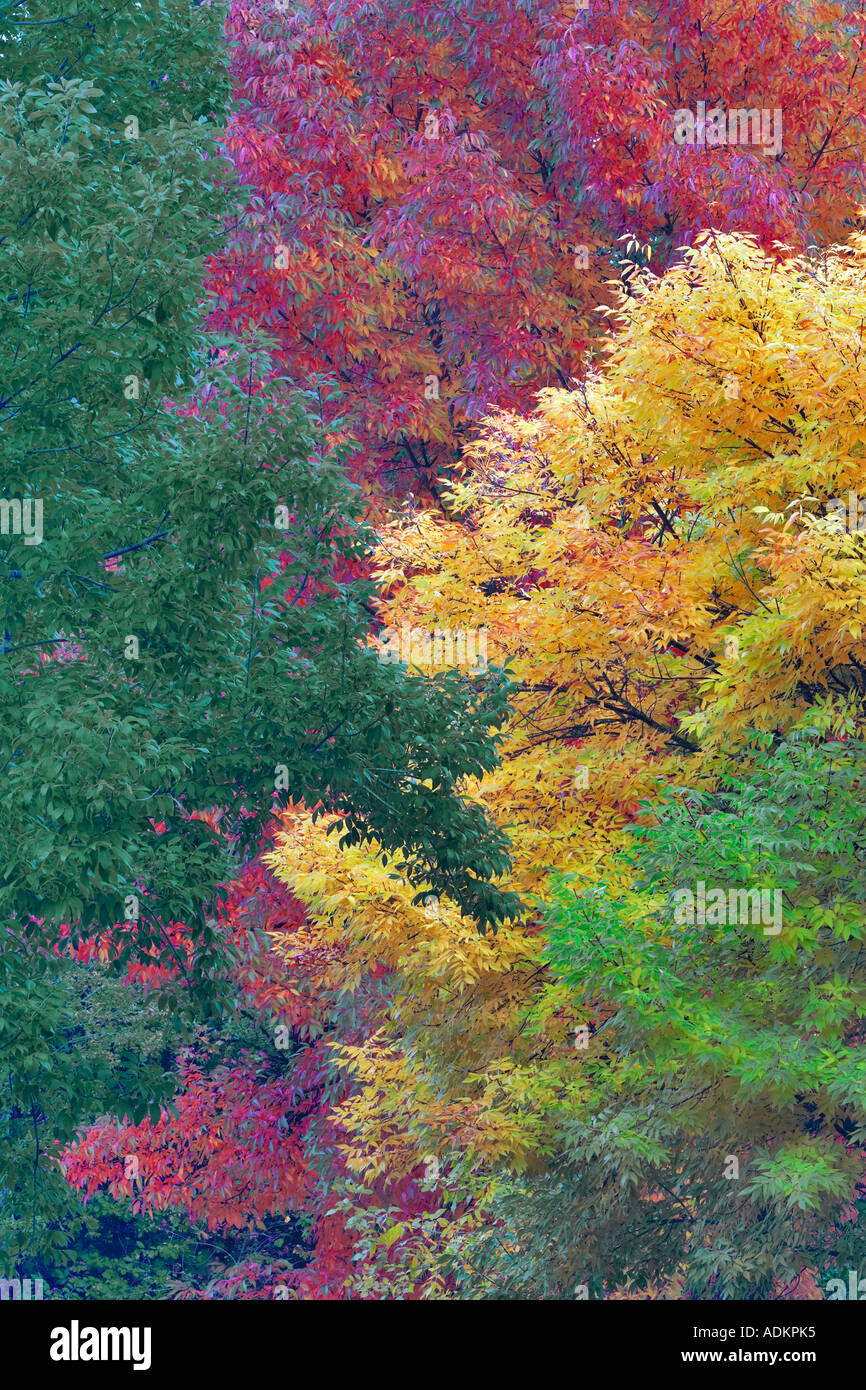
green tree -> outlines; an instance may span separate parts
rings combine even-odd
[[[753,750],[752,766],[724,776],[715,792],[683,788],[654,809],[628,857],[634,891],[623,896],[563,878],[550,913],[552,960],[595,1021],[586,1051],[575,1054],[587,1081],[585,1103],[557,1114],[557,1153],[543,1173],[505,1185],[496,1211],[508,1234],[500,1244],[487,1231],[493,1286],[527,1297],[574,1297],[574,1287],[585,1283],[594,1297],[621,1284],[645,1289],[678,1278],[687,1297],[762,1298],[791,1287],[805,1269],[822,1285],[834,1268],[858,1267],[865,1251],[855,1212],[865,1192],[863,1150],[866,1139],[866,1043],[862,1029],[866,991],[866,821],[862,799],[866,745],[802,729],[772,746]],[[727,893],[722,922],[707,897],[706,921],[689,923],[686,894],[698,895],[700,883]],[[774,894],[759,917],[752,899],[745,912],[729,894],[761,887]]]
[[[177,972],[158,1000],[179,1019],[225,1015],[232,953],[217,923],[222,888],[256,847],[273,808],[291,798],[340,812],[350,841],[374,837],[387,853],[407,857],[409,878],[456,898],[477,918],[496,921],[513,906],[488,880],[507,868],[507,842],[460,793],[460,779],[490,769],[498,754],[489,729],[504,719],[508,682],[495,672],[478,681],[450,673],[430,686],[380,662],[367,643],[373,587],[356,577],[373,538],[364,522],[365,504],[289,384],[275,379],[265,344],[220,344],[206,338],[200,288],[204,256],[219,236],[228,176],[216,143],[227,90],[220,7],[172,0],[111,10],[89,0],[58,7],[31,2],[1,7],[7,78],[0,90],[0,337],[4,466],[0,499],[0,759],[4,780],[0,891],[0,979],[10,1001],[0,1028],[0,1064],[9,1141],[0,1155],[5,1224],[18,1233],[6,1249],[35,1251],[43,1231],[56,1247],[54,1148],[103,1102],[141,1114],[166,1094],[162,1072],[112,1067],[83,1047],[65,1047],[72,1019],[60,948],[113,931],[112,969],[156,958]],[[225,807],[220,828],[190,812]]]

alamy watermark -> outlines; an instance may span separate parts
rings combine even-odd
[[[5,534],[23,535],[25,545],[39,545],[43,538],[43,502],[41,498],[27,498],[22,499],[16,498],[0,498],[0,533]]]
[[[727,109],[717,106],[707,110],[706,102],[698,101],[695,113],[685,108],[676,109],[673,117],[674,127],[673,136],[675,144],[714,147],[729,145],[744,145],[761,149],[766,156],[779,156],[782,150],[782,112],[780,108]]]
[[[16,1277],[12,1279],[0,1278],[0,1300],[10,1300],[14,1301],[27,1300],[44,1300],[44,1283],[41,1278],[29,1279],[30,1278],[21,1279]]]
[[[378,659],[384,664],[395,664],[401,662],[421,668],[433,669],[457,666],[484,673],[487,669],[487,628],[454,630],[439,628],[430,631],[405,624],[399,629],[386,627],[379,635],[382,643]]]
[[[677,925],[763,925],[763,935],[774,936],[780,933],[782,926],[782,896],[778,889],[758,888],[753,889],[716,887],[707,890],[705,881],[699,879],[694,890],[687,888],[674,890],[674,920]]]
[[[829,498],[826,504],[826,513],[828,517],[834,517],[839,523],[842,530],[851,533],[857,533],[866,531],[866,499],[859,499],[855,491],[849,490],[846,498]]]
[[[50,1360],[58,1362],[80,1361],[131,1362],[133,1371],[148,1370],[151,1365],[152,1328],[146,1327],[119,1327],[89,1326],[81,1327],[77,1319],[73,1319],[69,1327],[59,1326],[51,1330]]]
[[[849,1270],[847,1284],[842,1278],[835,1278],[828,1281],[827,1286],[827,1296],[829,1300],[837,1301],[841,1300],[860,1301],[866,1300],[866,1278],[859,1278],[859,1271]]]

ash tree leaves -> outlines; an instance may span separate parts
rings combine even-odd
[[[249,183],[249,196],[237,202],[212,273],[222,325],[257,323],[279,339],[281,358],[298,383],[337,382],[342,394],[340,410],[361,449],[357,467],[398,495],[409,485],[441,496],[441,478],[453,474],[478,422],[494,407],[529,411],[544,385],[569,387],[598,338],[597,308],[611,302],[609,277],[630,289],[640,267],[666,268],[702,230],[754,233],[764,248],[829,243],[850,228],[866,188],[863,176],[866,17],[844,0],[809,7],[742,0],[735,10],[714,0],[660,0],[648,6],[494,0],[310,0],[303,4],[232,4],[229,15],[237,109],[227,134],[225,150]],[[784,111],[782,149],[770,159],[756,146],[679,146],[674,139],[674,113],[713,94],[732,108]]]
[[[209,53],[218,33],[218,11],[177,5],[146,12],[135,5],[119,17],[97,5],[69,5],[59,11],[48,6],[6,7],[15,53],[0,104],[4,198],[0,247],[3,377],[0,419],[4,442],[3,497],[41,505],[43,537],[38,545],[6,528],[0,561],[5,637],[1,683],[7,831],[0,868],[5,911],[22,931],[31,915],[45,920],[49,934],[63,921],[84,934],[122,918],[124,896],[157,865],[150,822],[191,752],[176,732],[162,740],[159,711],[123,665],[127,639],[158,627],[158,610],[144,599],[140,564],[111,569],[105,558],[142,559],[171,537],[152,500],[172,423],[162,404],[163,391],[192,383],[202,355],[199,309],[202,232],[219,207],[215,113],[225,104],[226,65]],[[200,833],[187,833],[190,878],[214,872],[215,856]],[[196,909],[195,895],[178,888],[164,903],[166,923]],[[118,596],[126,627],[122,639],[106,613]],[[184,40],[171,58],[164,25],[171,22]],[[142,917],[140,947],[145,950],[160,933]],[[135,139],[127,139],[129,115],[135,118]]]
[[[561,876],[550,910],[552,963],[583,1001],[596,1001],[596,1018],[585,1057],[588,1098],[561,1115],[561,1146],[547,1173],[503,1193],[501,1209],[520,1255],[499,1266],[508,1287],[526,1297],[562,1295],[579,1275],[592,1273],[600,1288],[680,1280],[680,1291],[697,1298],[763,1297],[795,1281],[805,1267],[825,1271],[851,1246],[850,1209],[861,1187],[866,1120],[862,1026],[866,921],[862,907],[866,852],[862,798],[866,745],[856,740],[832,741],[813,726],[768,749],[752,748],[748,766],[725,776],[716,792],[681,788],[650,808],[622,861],[632,887],[621,894]],[[743,881],[779,884],[784,894],[784,928],[778,937],[764,937],[752,923],[677,924],[671,906],[672,889],[701,880],[732,883]]]
[[[0,1075],[9,1152],[0,1158],[0,1241],[13,1260],[65,1259],[77,1189],[264,1236],[205,1290],[305,1296],[550,1296],[784,1297],[805,1269],[813,1284],[862,1257],[863,1089],[863,538],[856,523],[862,460],[866,237],[851,234],[862,173],[864,18],[840,5],[726,8],[691,0],[613,6],[322,3],[261,5],[0,2],[0,170],[7,196],[0,212],[0,759],[6,791],[0,865]],[[708,85],[733,104],[785,114],[779,149],[679,146],[670,115],[706,97]],[[682,900],[716,887],[759,903],[754,917],[681,915]],[[431,671],[383,659],[382,629],[424,634]],[[483,640],[484,662],[445,659],[469,633]],[[135,1144],[149,1155],[134,1178],[121,1171]],[[606,359],[578,378],[594,340]]]
[[[217,153],[218,120],[226,118],[227,78],[219,7],[168,3],[120,10],[76,5],[6,7],[8,81],[0,92],[0,314],[4,467],[0,501],[41,505],[42,535],[33,545],[13,520],[0,537],[0,597],[5,635],[0,663],[0,758],[4,779],[0,890],[4,935],[0,956],[12,993],[45,998],[45,1036],[38,1037],[37,1010],[25,1008],[35,1073],[7,1030],[0,1064],[11,1114],[41,1125],[34,1182],[25,1181],[19,1214],[51,1215],[52,1123],[61,1137],[104,1091],[93,1065],[79,1049],[80,1068],[52,1060],[66,950],[94,939],[113,967],[161,966],[160,1005],[183,1019],[218,1018],[235,1008],[228,975],[236,954],[217,921],[227,885],[256,847],[275,808],[275,765],[290,769],[283,796],[341,813],[348,836],[367,837],[409,861],[406,871],[494,923],[514,907],[488,880],[508,868],[507,841],[460,793],[461,778],[492,768],[498,755],[489,731],[505,717],[507,680],[493,673],[483,682],[445,679],[426,694],[368,647],[371,586],[355,576],[372,541],[361,500],[309,422],[307,404],[270,375],[268,344],[243,347],[205,336],[204,259],[218,241],[228,173]],[[167,1091],[163,1076],[150,1076],[142,1098],[152,1111]],[[49,972],[38,952],[61,952]],[[289,527],[276,527],[277,507],[288,509]]]
[[[105,622],[105,606],[121,583],[105,567],[104,556],[150,537],[160,519],[130,496],[159,476],[159,441],[171,428],[159,399],[166,386],[191,385],[198,364],[202,232],[220,205],[213,180],[203,176],[208,159],[217,167],[214,115],[225,105],[226,69],[218,57],[218,10],[177,3],[112,10],[94,3],[36,3],[1,7],[5,83],[0,90],[0,166],[4,191],[0,220],[0,424],[4,460],[0,502],[42,506],[41,543],[4,524],[0,542],[0,591],[4,637],[0,661],[4,834],[0,860],[0,900],[4,929],[0,959],[8,1024],[0,1035],[10,1171],[3,1198],[4,1248],[13,1255],[26,1231],[30,1256],[56,1241],[58,1218],[66,1204],[52,1144],[106,1098],[105,1058],[63,1042],[70,1011],[66,962],[36,950],[57,943],[63,923],[84,936],[123,918],[126,887],[157,866],[147,772],[162,776],[160,744],[143,697],[124,677],[122,651]],[[138,1085],[133,1067],[119,1066],[111,1104],[153,1105],[166,1088],[160,1071]],[[193,844],[182,874],[200,874],[214,863]],[[146,956],[161,930],[144,915],[137,950]],[[181,766],[184,754],[175,738],[165,761]],[[126,139],[128,115],[138,119],[137,139]],[[131,632],[142,631],[154,615],[143,610]],[[195,898],[175,887],[174,902],[184,907]]]
[[[277,844],[273,867],[305,904],[320,946],[342,945],[338,978],[345,994],[359,998],[384,959],[391,1005],[380,1029],[341,1048],[351,1093],[338,1112],[358,1182],[413,1181],[427,1155],[487,1175],[486,1193],[468,1181],[447,1237],[423,1258],[418,1287],[434,1289],[446,1270],[468,1295],[565,1293],[588,1280],[599,1293],[783,1296],[791,1271],[818,1279],[856,1238],[848,1231],[863,1169],[860,1061],[862,902],[861,815],[863,534],[840,526],[831,504],[857,489],[863,391],[863,237],[820,258],[766,255],[750,237],[704,237],[667,274],[634,284],[613,322],[604,367],[575,390],[543,392],[534,416],[495,415],[486,423],[448,497],[450,514],[407,509],[380,532],[381,611],[391,630],[483,627],[493,656],[515,673],[512,713],[501,763],[474,791],[513,839],[511,880],[529,909],[508,931],[473,939],[448,909],[426,922],[378,867],[353,850],[329,853],[323,830],[295,818]],[[758,903],[760,919],[675,921],[674,910],[701,882]],[[544,914],[552,882],[574,874],[562,921]],[[306,961],[289,935],[276,945],[289,976]],[[568,969],[557,970],[560,939],[569,942]],[[724,1175],[732,1155],[741,1175]]]

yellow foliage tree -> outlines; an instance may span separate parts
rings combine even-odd
[[[513,840],[515,889],[528,907],[523,920],[483,932],[447,901],[413,904],[413,893],[369,845],[342,852],[325,824],[300,810],[286,819],[271,863],[309,908],[309,932],[336,947],[334,986],[350,995],[371,971],[387,972],[390,1004],[370,1038],[342,1054],[356,1086],[341,1112],[350,1167],[360,1176],[406,1174],[430,1154],[535,1167],[552,1148],[552,1112],[581,1094],[581,1030],[605,1003],[587,999],[581,1014],[545,965],[545,939],[536,914],[550,873],[568,871],[610,886],[612,858],[644,799],[687,775],[690,785],[711,785],[723,761],[745,751],[749,730],[784,731],[811,706],[833,704],[840,729],[847,697],[866,689],[866,647],[861,630],[866,581],[866,544],[856,527],[866,433],[866,237],[817,257],[768,256],[750,238],[708,235],[662,278],[644,278],[612,312],[604,367],[575,390],[545,391],[532,418],[490,418],[446,499],[447,514],[408,510],[382,533],[379,567],[385,644],[407,632],[404,652],[420,654],[417,679],[430,679],[436,653],[463,650],[454,634],[470,633],[490,662],[511,667],[518,689],[500,768],[466,793],[480,798]],[[291,972],[296,937],[277,936],[274,947]]]

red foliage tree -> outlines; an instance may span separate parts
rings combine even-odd
[[[468,3],[435,0],[315,0],[299,5],[263,0],[233,5],[228,24],[238,108],[225,139],[247,197],[212,273],[220,326],[238,331],[256,324],[275,336],[288,377],[306,386],[335,383],[362,451],[361,471],[393,488],[403,475],[428,482],[455,460],[471,422],[493,406],[524,409],[543,385],[565,385],[578,372],[607,277],[624,274],[650,250],[656,266],[707,227],[753,232],[765,245],[835,236],[862,196],[866,15],[852,4],[659,0],[651,5],[595,0],[587,8],[556,0]],[[708,110],[768,112],[769,131],[735,117],[729,122],[734,144],[677,143],[675,112],[698,114],[700,101]]]

